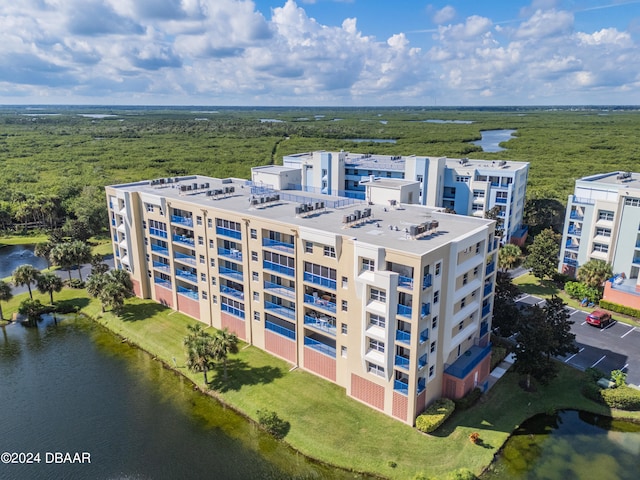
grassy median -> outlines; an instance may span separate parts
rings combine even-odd
[[[606,408],[583,397],[580,393],[583,380],[583,373],[562,365],[559,377],[546,387],[539,386],[536,393],[525,393],[518,385],[518,376],[508,373],[474,408],[456,413],[434,435],[426,435],[348,398],[342,388],[299,369],[291,370],[291,365],[244,343],[239,353],[229,358],[229,379],[224,382],[221,370],[209,373],[210,385],[204,386],[202,374],[187,371],[182,343],[188,325],[196,321],[148,300],[129,299],[121,317],[101,312],[100,305],[82,290],[65,289],[55,296],[55,301],[75,304],[102,325],[145,350],[190,379],[200,387],[247,416],[255,419],[258,408],[272,410],[292,426],[284,441],[304,454],[330,464],[358,471],[370,472],[389,478],[446,478],[454,471],[464,468],[478,474],[491,463],[494,455],[515,428],[527,418],[535,414],[563,408],[576,408],[611,415]],[[2,306],[7,314],[11,314],[26,294],[21,294]],[[481,441],[473,445],[467,437],[473,432],[479,432]],[[48,298],[37,293],[33,296],[47,304]]]

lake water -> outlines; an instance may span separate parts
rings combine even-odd
[[[532,480],[536,479],[555,480],[637,480],[640,476],[640,425],[614,420],[610,418],[583,412],[571,411],[561,411],[554,415],[539,415],[523,423],[507,442],[501,454],[488,473],[482,476],[482,480]]]
[[[34,245],[12,245],[8,246],[0,247],[0,279],[10,276],[15,269],[19,266],[26,264],[32,265],[40,270],[46,268],[47,268],[47,261],[43,258],[38,257],[34,255]]]
[[[514,137],[516,130],[510,129],[503,129],[499,130],[484,130],[480,132],[482,136],[481,140],[469,142],[475,145],[481,146],[484,152],[498,152],[506,150],[506,149],[499,146],[500,142],[504,142],[509,140]]]
[[[192,388],[190,382],[168,370],[148,355],[122,342],[115,336],[88,320],[68,318],[55,325],[49,320],[32,329],[15,324],[7,326],[0,333],[0,397],[3,407],[0,417],[0,452],[25,452],[40,453],[42,462],[28,465],[0,464],[0,478],[16,480],[47,479],[121,479],[150,480],[199,478],[232,479],[339,479],[355,478],[353,474],[313,464],[258,429],[243,418]],[[88,452],[91,464],[46,464],[46,452]]]

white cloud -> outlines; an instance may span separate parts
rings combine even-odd
[[[570,12],[551,10],[546,11],[538,10],[530,18],[522,23],[515,34],[516,38],[533,40],[548,37],[554,37],[571,34],[573,27],[573,16]]]
[[[441,9],[436,11],[433,16],[433,22],[437,24],[443,24],[449,22],[454,19],[456,15],[456,11],[454,7],[447,5]]]
[[[577,36],[581,44],[590,46],[603,45],[607,44],[630,48],[633,47],[633,41],[630,35],[625,32],[620,32],[613,28],[608,28],[589,34],[578,31]]]

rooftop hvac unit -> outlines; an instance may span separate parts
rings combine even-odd
[[[325,202],[323,201],[321,202],[320,203],[320,209],[324,209],[325,207]]]
[[[192,185],[192,189],[195,190],[199,189],[198,188],[198,184],[197,183],[193,183]]]
[[[235,188],[236,187],[232,186],[230,187],[229,188],[229,193],[233,193],[235,192]]]
[[[300,215],[302,212],[302,210],[300,206],[296,207],[295,208],[295,213],[296,215]]]
[[[360,210],[356,210],[355,209],[354,214],[356,218],[356,219],[360,219],[361,217],[361,212]]]
[[[363,217],[367,217],[371,216],[371,208],[365,208],[362,215]]]
[[[232,183],[232,179],[228,178],[224,179],[222,179],[221,183],[224,184]]]
[[[409,228],[409,234],[414,237],[418,234],[418,227],[415,225],[411,225]]]
[[[344,224],[349,223],[349,217],[348,215],[344,215],[343,218],[342,223]]]

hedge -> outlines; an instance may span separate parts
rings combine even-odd
[[[640,391],[626,385],[610,389],[601,390],[600,394],[605,404],[609,407],[624,410],[640,410]]]
[[[476,387],[460,399],[454,400],[455,405],[456,409],[461,410],[465,410],[471,407],[481,398],[482,392],[480,388]]]
[[[633,317],[640,318],[640,310],[629,307],[604,300],[600,300],[599,305],[601,308]]]
[[[445,398],[437,400],[425,410],[426,411],[416,418],[416,428],[422,432],[427,433],[433,432],[435,430],[455,411],[455,404],[452,400]]]

